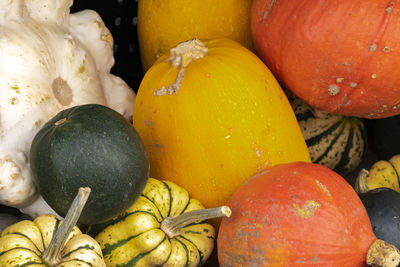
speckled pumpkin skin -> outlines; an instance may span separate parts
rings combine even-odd
[[[367,0],[363,1],[332,0],[302,0],[298,1],[286,0],[255,0],[252,5],[251,18],[252,34],[256,51],[278,79],[298,96],[312,106],[333,113],[339,113],[344,115],[368,118],[379,118],[388,117],[400,113],[400,69],[398,65],[400,58],[400,35],[396,33],[400,27],[400,1]]]
[[[235,192],[227,204],[232,210],[232,217],[224,218],[220,226],[218,238],[218,257],[221,266],[347,266],[351,267],[360,266],[365,266],[365,259],[368,248],[376,240],[366,211],[357,195],[350,185],[340,176],[328,168],[312,163],[303,163],[298,162],[276,165],[267,169],[252,177]]]

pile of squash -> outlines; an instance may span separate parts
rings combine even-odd
[[[400,88],[396,64],[400,58],[398,27],[400,23],[400,1],[368,1],[212,0],[138,0],[130,23],[136,27],[138,52],[133,65],[142,67],[138,87],[132,87],[112,71],[118,47],[112,37],[121,33],[121,17],[115,19],[112,33],[97,11],[88,9],[77,12],[70,11],[73,1],[21,0],[0,3],[0,91],[1,96],[0,172],[0,266],[6,266],[266,266],[398,266],[400,261],[400,142],[396,142],[400,112]],[[119,12],[126,12],[124,1],[118,1]]]

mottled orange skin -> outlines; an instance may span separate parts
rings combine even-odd
[[[369,246],[376,240],[366,211],[362,203],[353,189],[343,178],[328,168],[312,163],[295,162],[273,166],[252,177],[235,192],[227,204],[232,210],[232,217],[224,218],[220,226],[218,240],[218,257],[221,266],[333,266],[350,267],[365,266],[365,259]],[[320,206],[310,207],[309,203],[313,203]]]
[[[356,1],[340,0],[302,0],[298,1],[286,0],[254,0],[251,12],[251,26],[255,49],[277,78],[299,97],[314,107],[334,113],[367,118],[381,118],[400,114],[400,68],[398,67],[400,59],[400,35],[397,31],[400,27],[400,0],[391,1],[373,0]]]

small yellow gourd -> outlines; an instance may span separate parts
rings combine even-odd
[[[355,190],[359,193],[364,193],[377,188],[389,188],[395,191],[400,192],[400,179],[399,181],[400,173],[400,154],[392,156],[389,160],[381,160],[377,161],[373,164],[369,170],[363,168],[358,175],[355,184]]]
[[[204,42],[194,38],[179,45],[157,61],[146,74],[139,88],[134,108],[133,123],[144,143],[150,160],[150,176],[158,179],[165,177],[183,187],[206,207],[215,207],[224,205],[233,192],[249,177],[271,165],[295,161],[310,161],[309,152],[291,106],[283,91],[274,77],[268,69],[252,52],[233,40],[221,39]]]
[[[90,188],[80,188],[80,189],[69,210],[64,220],[60,221],[52,214],[39,216],[34,221],[26,220],[21,221],[6,228],[0,235],[0,267],[7,267],[26,266],[55,267],[64,267],[87,266],[106,267],[99,244],[90,236],[82,233],[80,229],[75,225],[80,215],[90,193]]]
[[[97,240],[101,246],[107,267],[128,266],[164,266],[185,267],[202,265],[209,258],[214,247],[216,232],[212,225],[206,222],[206,219],[224,216],[230,216],[231,210],[225,206],[209,209],[205,209],[199,201],[190,197],[185,189],[169,181],[164,181],[150,178],[141,196],[130,208],[108,222],[90,226],[89,234]]]

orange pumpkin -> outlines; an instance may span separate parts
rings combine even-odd
[[[362,203],[353,189],[342,177],[326,167],[312,163],[296,162],[273,166],[252,177],[236,191],[227,203],[232,209],[232,217],[223,219],[219,229],[218,244],[218,257],[221,266],[328,266],[355,267],[384,261],[390,265],[373,265],[377,266],[396,266],[400,261],[399,251],[393,246],[377,239],[373,233],[368,215]],[[385,259],[378,258],[381,247],[388,250],[387,254],[383,253]]]
[[[279,80],[299,97],[315,108],[344,115],[368,118],[379,118],[388,117],[400,113],[400,69],[398,65],[400,58],[400,35],[397,31],[400,27],[400,0],[391,1],[381,0],[357,0],[353,1],[343,0],[302,0],[298,1],[288,0],[254,0],[251,12],[251,27],[255,48],[260,56]]]
[[[203,39],[230,38],[240,43],[250,49],[253,47],[250,26],[250,14],[251,0],[174,0],[139,0],[138,5],[138,35],[141,60],[144,70],[147,71],[157,58],[166,53],[181,42],[194,38]]]
[[[238,43],[227,39],[207,41],[191,40],[179,45],[168,54],[160,58],[147,72],[138,90],[133,116],[133,124],[144,142],[149,156],[151,177],[158,178],[168,177],[172,181],[188,190],[191,195],[208,207],[214,207],[224,205],[233,192],[250,176],[268,166],[284,162],[299,161],[310,161],[308,150],[292,109],[282,89],[265,65],[251,52]]]

